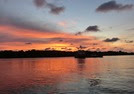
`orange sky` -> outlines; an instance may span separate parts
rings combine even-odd
[[[29,29],[17,28],[17,27],[1,25],[0,28],[0,33],[2,38],[3,35],[3,40],[1,37],[0,44],[1,45],[0,48],[2,50],[25,50],[36,49],[41,50],[45,49],[52,50],[52,49],[57,50],[69,51],[73,51],[77,50],[77,46],[78,48],[81,44],[83,46],[85,50],[98,51],[118,50],[120,49],[117,47],[123,46],[125,46],[118,43],[118,45],[116,44],[112,44],[103,42],[102,40],[98,40],[96,37],[90,36],[76,35],[67,33],[55,32],[42,31]],[[116,45],[116,48],[113,46]],[[131,47],[130,48],[131,50]]]
[[[39,49],[52,48],[58,50],[73,50],[71,51],[77,50],[76,47],[79,47],[81,45],[85,47],[87,48],[85,49],[89,49],[89,48],[93,50],[94,49],[98,49],[96,48],[102,49],[106,48],[108,45],[103,42],[96,39],[95,37],[91,36],[86,36],[76,35],[78,36],[71,34],[64,33],[58,32],[50,32],[44,31],[46,32],[41,31],[24,29],[18,28],[11,26],[7,26],[1,25],[0,28],[0,34],[4,36],[4,40],[3,38],[0,42],[1,47],[0,49],[7,50],[24,50],[35,49]]]

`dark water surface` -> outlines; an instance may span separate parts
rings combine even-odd
[[[134,56],[108,56],[110,57],[98,58],[97,58],[76,59],[72,57],[64,58],[34,58],[24,59],[26,58],[20,59],[0,59],[0,94],[134,94]]]

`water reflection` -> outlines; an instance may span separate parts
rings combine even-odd
[[[77,61],[78,65],[78,69],[79,71],[83,71],[85,68],[85,59],[79,59],[78,57]]]
[[[87,83],[88,83],[90,87],[93,87],[94,85],[94,87],[100,84],[101,82],[101,80],[100,79],[96,79],[96,77],[93,77],[88,75],[88,77],[83,77],[85,78]],[[80,70],[80,75],[82,76],[84,74],[83,70],[84,72],[85,68],[86,59],[77,59],[78,67],[79,72]],[[90,69],[89,68],[89,70],[90,70]]]
[[[25,59],[0,59],[0,94],[60,94],[58,93],[68,94],[72,93],[79,94],[104,94],[106,93],[111,94],[111,92],[114,92],[118,94],[130,94],[127,92],[133,93],[134,79],[133,81],[134,73],[134,63],[131,63],[134,59],[129,57],[130,58],[123,59],[122,63],[117,61],[122,59],[119,57],[107,57],[102,59],[97,59],[89,58],[85,59],[65,58],[47,58]],[[114,60],[114,64],[112,61],[110,63],[111,58]],[[128,90],[123,90],[124,88]]]

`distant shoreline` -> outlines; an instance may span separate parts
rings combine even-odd
[[[59,51],[52,51],[36,50],[21,51],[23,50],[19,51],[16,51],[6,50],[4,51],[0,51],[0,58],[43,58],[47,57],[45,58],[61,57],[75,57],[75,56],[78,51],[73,52]],[[119,56],[130,55],[134,55],[134,54],[132,51],[131,53],[119,51],[120,52],[110,51],[104,52],[88,51],[84,51],[87,58],[100,58],[98,57],[92,57],[93,54],[97,55],[100,56],[98,55],[107,56]]]
[[[0,59],[27,59],[31,58],[35,59],[42,58],[70,58],[68,57],[72,58],[70,57],[74,58],[72,57],[76,58],[73,56],[64,56],[62,57],[10,57],[6,58],[8,57],[1,58],[0,56]],[[104,57],[117,56],[117,57],[120,56],[134,56],[134,55],[109,55],[105,56],[102,57]],[[85,57],[88,58],[95,58],[97,57]],[[99,57],[96,58],[100,58],[101,57]]]

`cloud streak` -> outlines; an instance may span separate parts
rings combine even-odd
[[[12,26],[18,28],[25,29],[36,30],[42,32],[59,32],[60,31],[59,26],[53,23],[46,21],[42,21],[42,22],[35,19],[34,21],[34,19],[32,20],[25,18],[27,19],[25,19],[19,15],[14,15],[11,13],[5,12],[0,10],[0,25],[7,26]],[[31,17],[32,19],[32,16]]]
[[[116,11],[120,12],[119,11],[131,10],[132,9],[134,5],[132,4],[126,4],[122,5],[124,4],[118,4],[115,0],[111,0],[113,1],[106,2],[100,5],[96,10],[96,12],[105,12]]]

